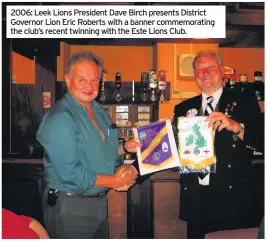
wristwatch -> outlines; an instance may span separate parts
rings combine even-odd
[[[240,127],[237,133],[234,134],[237,136],[243,131],[245,127],[243,123],[240,123]]]
[[[121,138],[118,139],[120,144],[122,144],[122,147],[126,154],[127,153],[128,153],[127,149],[125,147],[125,143],[126,143],[125,139]]]

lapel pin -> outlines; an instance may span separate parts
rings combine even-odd
[[[188,110],[186,114],[187,117],[191,117],[196,116],[198,112],[197,109],[193,108],[193,109]]]

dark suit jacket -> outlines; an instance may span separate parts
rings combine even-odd
[[[260,117],[260,109],[257,101],[252,93],[237,93],[228,91],[224,89],[219,101],[219,112],[228,112],[231,118],[245,125],[244,141],[239,140],[234,142],[233,133],[224,129],[220,132],[216,132],[214,141],[216,158],[216,173],[210,173],[210,185],[203,187],[199,185],[197,173],[181,174],[180,181],[180,219],[187,221],[192,220],[222,220],[229,219],[233,220],[244,217],[249,216],[249,212],[252,208],[250,207],[249,180],[249,173],[251,162],[251,156],[253,149],[257,144],[257,135],[256,130],[257,122]],[[199,95],[176,105],[174,111],[175,117],[186,116],[186,112],[193,108],[200,110],[203,98]]]

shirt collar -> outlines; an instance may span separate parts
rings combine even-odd
[[[218,102],[220,98],[223,91],[223,87],[220,88],[220,89],[215,92],[212,96],[214,97],[214,101],[213,102],[214,104]],[[211,96],[204,93],[202,93],[202,104],[203,102],[206,103],[207,101],[207,97]]]
[[[72,102],[74,106],[87,112],[87,109],[84,107],[74,98],[73,97],[68,91],[66,94],[66,98],[71,101],[71,104]],[[97,110],[100,106],[99,102],[98,104],[97,101],[93,100],[91,103],[91,105],[93,108],[93,109]]]

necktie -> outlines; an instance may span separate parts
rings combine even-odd
[[[207,96],[207,105],[204,113],[205,115],[206,116],[207,116],[213,112],[214,110],[213,106],[212,105],[213,100],[214,102],[214,97],[213,96],[209,96],[208,98]]]
[[[213,112],[214,110],[213,106],[212,105],[213,100],[214,102],[214,98],[213,96],[209,96],[208,98],[207,96],[207,105],[204,113],[205,115],[206,116],[207,116]],[[199,173],[198,175],[200,179],[204,179],[207,176],[208,172],[206,169],[207,172],[205,173]]]

